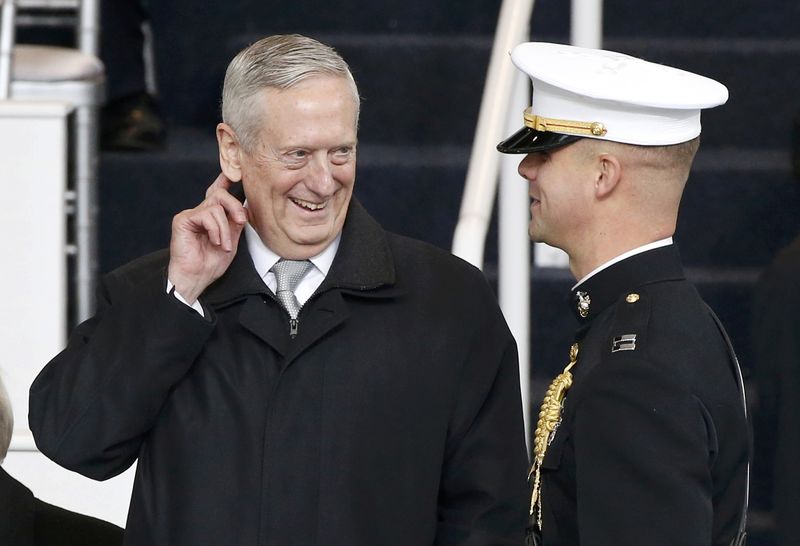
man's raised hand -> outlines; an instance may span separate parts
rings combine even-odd
[[[241,233],[247,221],[247,209],[227,191],[233,184],[224,174],[220,174],[208,189],[204,201],[194,208],[182,211],[173,218],[170,247],[170,259],[168,269],[168,277],[175,289],[189,304],[193,304],[206,288],[225,272],[234,258]]]

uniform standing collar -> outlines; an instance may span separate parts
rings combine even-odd
[[[616,263],[635,255],[650,250],[673,244],[673,240],[671,236],[648,244],[637,247],[622,254],[602,264],[586,275],[575,284],[572,289],[573,290],[577,289],[582,284],[594,275]]]
[[[587,277],[571,290],[570,307],[581,325],[590,321],[622,296],[641,286],[660,281],[685,279],[677,245],[668,244],[620,259]]]

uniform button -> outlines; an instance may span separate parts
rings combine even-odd
[[[634,303],[638,302],[640,298],[639,294],[635,293],[630,293],[632,294],[628,294],[626,298],[626,302],[631,304]]]

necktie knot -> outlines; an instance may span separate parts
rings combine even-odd
[[[307,260],[292,260],[280,259],[272,268],[277,283],[276,296],[288,313],[291,319],[296,319],[301,307],[294,293],[294,291],[301,280],[312,267],[312,263]]]

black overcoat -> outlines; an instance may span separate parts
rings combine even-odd
[[[695,288],[685,279],[676,246],[671,245],[632,256],[592,276],[574,290],[573,308],[581,325],[575,338],[579,345],[578,361],[572,370],[574,382],[566,397],[562,419],[542,464],[542,533],[545,546],[677,546],[728,545],[736,534],[744,505],[748,446],[748,430],[736,372],[724,338]],[[577,292],[590,304],[585,318],[578,313]]]
[[[200,297],[206,319],[165,293],[167,254],[163,252],[140,259],[106,276],[98,315],[75,329],[65,350],[46,366],[30,389],[30,423],[38,446],[46,455],[63,466],[99,480],[114,476],[138,461],[126,533],[126,545],[348,546],[519,545],[524,538],[527,458],[524,444],[516,346],[482,273],[440,249],[383,231],[354,199],[350,206],[338,252],[324,283],[300,311],[298,337],[289,337],[288,317],[254,269],[243,239],[230,269]]]
[[[123,540],[123,531],[119,527],[103,520],[74,512],[52,505],[37,499],[29,489],[0,468],[0,545],[5,546],[120,546]]]

